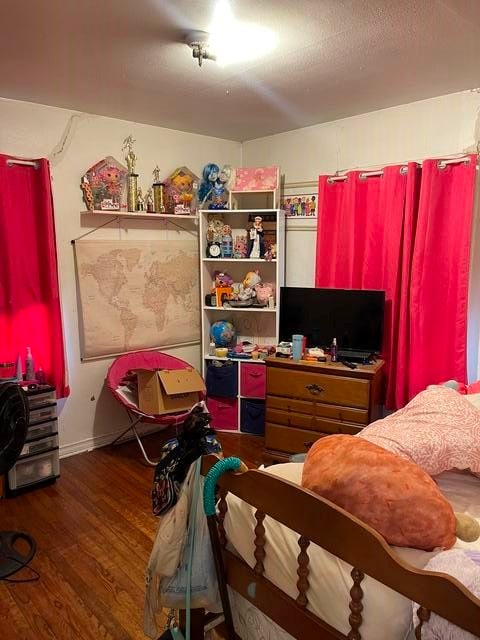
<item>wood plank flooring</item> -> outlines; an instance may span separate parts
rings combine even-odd
[[[21,584],[0,583],[0,640],[143,640],[144,571],[152,546],[158,520],[152,515],[150,495],[153,469],[144,465],[136,443],[128,443],[114,448],[107,447],[61,460],[61,476],[55,484],[6,500],[0,500],[0,530],[24,530],[36,539],[38,550],[31,566],[40,574],[40,581]],[[250,466],[258,466],[262,463],[263,438],[241,434],[218,434],[226,455],[238,455]],[[158,455],[164,436],[156,434],[143,439],[151,456]],[[16,576],[28,577],[27,572]]]

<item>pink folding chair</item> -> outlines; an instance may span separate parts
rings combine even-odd
[[[160,425],[166,428],[172,425],[178,425],[183,423],[189,411],[178,413],[162,415],[149,415],[141,412],[138,407],[118,391],[127,372],[139,369],[156,370],[174,370],[192,368],[190,364],[178,358],[158,351],[138,351],[119,356],[112,364],[107,372],[106,383],[114,396],[126,409],[130,422],[127,428],[113,441],[112,446],[119,441],[128,431],[132,430],[144,457],[148,465],[155,466],[156,462],[150,460],[142,443],[136,427],[138,423],[147,423]],[[203,394],[199,392],[199,400],[203,399]]]

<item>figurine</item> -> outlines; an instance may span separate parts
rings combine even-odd
[[[262,219],[260,216],[256,216],[252,227],[249,232],[249,241],[247,255],[250,258],[260,258],[264,257],[265,252],[264,243],[264,232],[262,223]]]
[[[247,241],[247,236],[236,236],[234,246],[234,256],[232,257],[239,259],[243,259],[247,257],[247,248],[248,250]]]
[[[220,171],[219,166],[213,163],[209,163],[203,168],[202,175],[202,179],[199,186],[198,195],[201,208],[206,204],[209,199],[212,199],[213,195],[214,186],[219,176]]]
[[[154,213],[155,210],[154,205],[154,201],[153,197],[152,188],[151,188],[147,191],[146,198],[146,208],[147,212],[152,213]]]
[[[141,212],[145,210],[145,205],[144,198],[143,196],[141,187],[138,187],[137,191],[137,195],[136,210],[137,211]]]
[[[134,175],[135,173],[136,162],[137,158],[133,150],[133,145],[135,142],[132,135],[129,135],[124,141],[122,149],[123,151],[127,151],[125,158],[129,174]]]
[[[232,230],[229,225],[224,225],[222,235],[221,242],[221,246],[222,258],[233,258],[233,247]]]

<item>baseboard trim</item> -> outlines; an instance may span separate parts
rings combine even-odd
[[[126,426],[124,428],[116,431],[84,439],[77,442],[61,445],[59,448],[59,455],[60,459],[91,451],[98,448],[110,445],[122,432]],[[145,435],[165,430],[164,426],[144,424],[142,425],[137,425],[137,430],[140,435]],[[135,438],[131,431],[126,433],[124,437],[118,442],[121,443],[130,441]]]

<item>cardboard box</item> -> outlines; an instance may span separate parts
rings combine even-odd
[[[199,392],[205,392],[204,381],[198,372],[192,368],[178,370],[137,370],[138,386],[138,402],[140,411],[149,415],[161,415],[189,410],[199,399]]]

